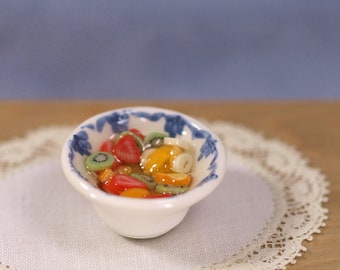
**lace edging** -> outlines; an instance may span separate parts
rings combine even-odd
[[[243,267],[247,269],[285,269],[287,264],[296,264],[296,258],[301,256],[303,251],[308,249],[301,243],[305,240],[312,241],[314,233],[320,233],[320,228],[324,227],[328,211],[322,204],[328,201],[329,185],[324,175],[317,169],[309,167],[308,160],[294,148],[276,139],[268,139],[261,134],[240,125],[222,122],[215,122],[211,126],[222,139],[231,157],[245,163],[262,176],[272,188],[274,194],[276,210],[269,224],[254,242],[244,248],[232,257],[222,262],[215,264],[212,269],[239,269]]]
[[[320,233],[320,229],[325,226],[328,210],[322,206],[328,200],[329,186],[325,176],[318,169],[310,167],[306,158],[294,148],[276,139],[267,139],[264,135],[237,124],[218,121],[208,124],[221,137],[227,150],[229,158],[244,163],[264,178],[271,188],[274,195],[276,209],[272,218],[261,234],[251,243],[233,256],[228,258],[209,267],[209,269],[263,269],[285,269],[287,264],[294,264],[296,260],[306,249],[303,245],[303,240],[312,241],[314,233]],[[47,157],[58,157],[61,146],[71,130],[70,126],[50,126],[29,132],[25,138],[16,138],[0,144],[1,155],[0,160],[0,179],[19,167],[28,166],[33,162],[40,161]],[[6,265],[0,262],[0,269],[14,269]]]

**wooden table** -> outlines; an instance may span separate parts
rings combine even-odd
[[[1,126],[0,141],[5,141],[17,136],[24,136],[27,131],[44,126],[57,125],[76,124],[93,114],[114,108],[139,105],[148,105],[164,107],[181,111],[196,117],[202,117],[209,120],[214,120],[218,119],[243,124],[257,131],[264,132],[265,136],[278,138],[295,147],[305,155],[310,161],[311,166],[320,168],[331,184],[331,192],[329,202],[324,205],[330,210],[326,228],[322,229],[321,235],[315,235],[313,242],[304,243],[308,250],[297,260],[297,265],[291,265],[287,268],[292,270],[305,269],[340,269],[340,101],[315,101],[259,102],[203,101],[188,102],[184,101],[166,101],[154,102],[137,100],[135,101],[99,101],[95,102],[83,101],[0,101],[0,122]]]

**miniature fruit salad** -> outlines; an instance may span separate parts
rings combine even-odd
[[[193,155],[193,146],[190,142],[180,138],[173,138],[163,133],[155,132],[145,135],[138,130],[134,129],[130,129],[119,134],[115,134],[109,139],[102,143],[101,147],[98,151],[91,154],[86,158],[85,163],[86,169],[95,177],[98,187],[108,193],[121,196],[140,198],[156,198],[169,197],[184,193],[189,189],[191,182],[191,172],[194,160]]]

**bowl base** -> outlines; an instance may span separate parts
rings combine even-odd
[[[134,213],[130,214],[118,212],[112,210],[105,207],[94,205],[94,207],[98,215],[104,222],[108,226],[116,233],[125,237],[136,239],[144,239],[155,238],[160,236],[168,232],[178,225],[184,218],[188,212],[189,208],[174,212],[170,212],[159,215],[138,214]]]

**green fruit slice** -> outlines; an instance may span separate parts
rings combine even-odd
[[[85,163],[85,165],[88,170],[95,171],[103,170],[112,166],[115,160],[113,155],[109,153],[105,152],[94,152],[86,158]]]
[[[157,193],[166,194],[171,194],[176,195],[184,193],[188,191],[189,189],[189,187],[183,187],[185,186],[178,187],[169,185],[157,184],[155,190]]]
[[[154,190],[157,184],[150,175],[143,173],[132,173],[130,176],[146,184],[149,190]]]
[[[167,134],[158,132],[152,132],[145,137],[143,142],[144,146],[161,146],[163,143],[164,138],[168,136]]]

